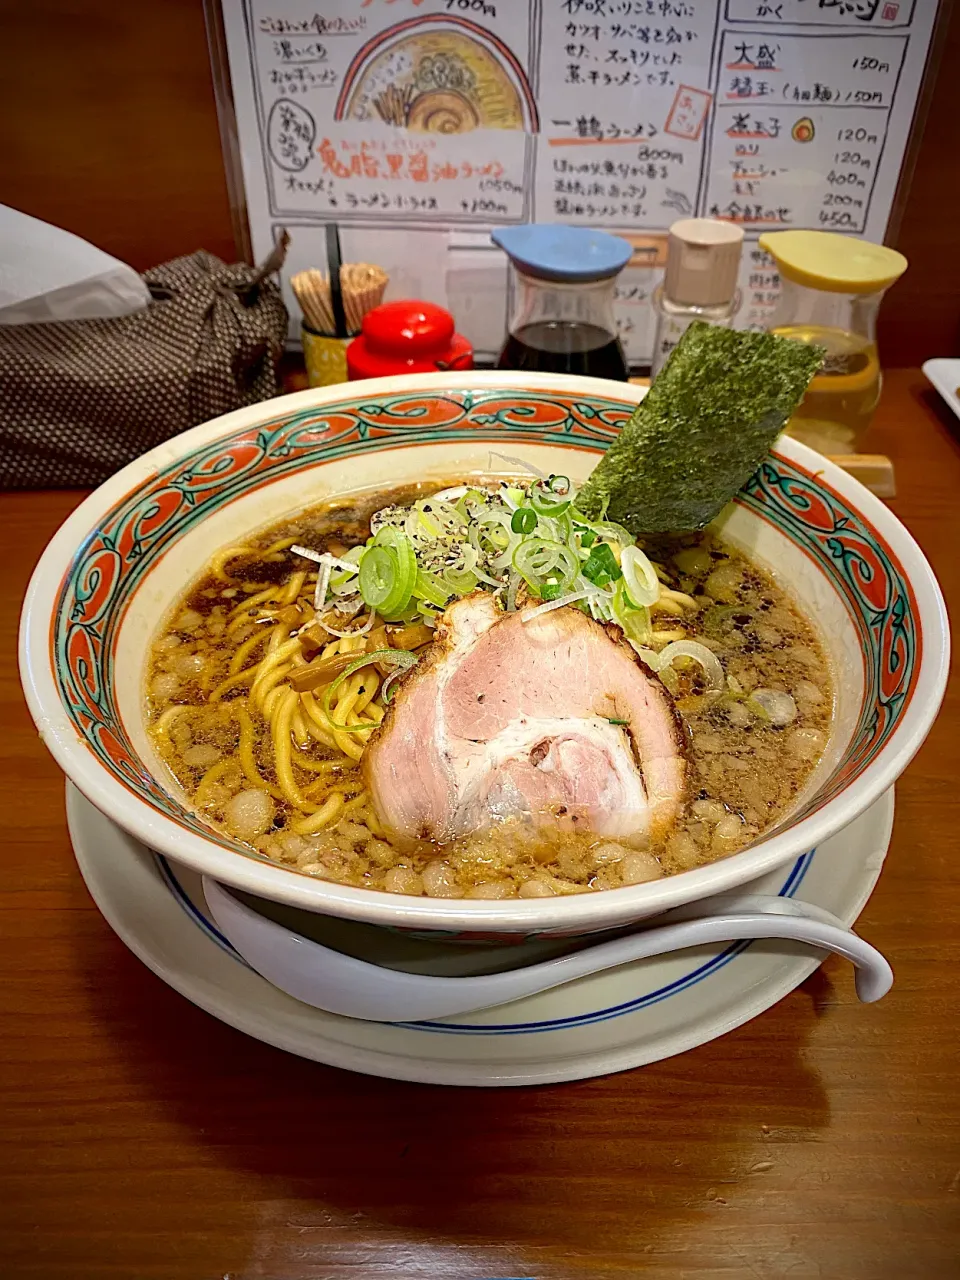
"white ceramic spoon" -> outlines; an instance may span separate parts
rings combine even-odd
[[[671,911],[633,934],[602,942],[557,959],[483,976],[449,977],[414,974],[369,963],[321,945],[257,913],[214,880],[203,877],[205,900],[220,929],[250,966],[283,992],[313,1007],[357,1019],[391,1022],[427,1020],[498,1006],[622,964],[695,946],[744,939],[785,939],[840,954],[856,965],[856,992],[862,1002],[879,1000],[892,986],[893,973],[885,958],[829,912],[809,904],[772,896],[722,895]]]

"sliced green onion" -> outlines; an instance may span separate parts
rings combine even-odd
[[[442,607],[447,603],[453,591],[444,584],[438,576],[431,572],[419,569],[417,573],[413,594],[419,599],[436,606]]]
[[[503,511],[486,511],[474,517],[467,531],[469,542],[479,554],[488,557],[505,556],[499,567],[509,563],[516,543],[516,537],[510,529],[510,517],[508,512]]]
[[[605,623],[617,620],[614,609],[614,595],[605,589],[594,591],[589,601],[589,611],[595,620]]]
[[[377,618],[375,610],[371,610],[365,623],[357,628],[339,629],[335,628],[325,621],[323,616],[317,615],[315,621],[325,632],[340,639],[358,637],[366,634],[372,629]]]
[[[526,499],[526,494],[525,490],[512,486],[504,482],[501,486],[498,495],[500,499],[507,508],[512,511],[523,505]]]
[[[422,602],[412,597],[407,606],[393,616],[390,620],[396,623],[405,624],[419,622],[422,616],[421,612],[422,606]]]
[[[559,498],[541,484],[537,484],[531,487],[528,493],[528,503],[538,515],[555,517],[567,511],[571,504],[571,500],[565,497]]]
[[[790,694],[783,691],[761,688],[754,691],[746,701],[746,706],[752,711],[758,709],[761,717],[776,727],[781,728],[793,722],[798,716],[797,704]]]
[[[411,550],[410,558],[404,557],[403,566],[397,554],[390,546],[375,544],[368,547],[360,563],[359,581],[360,591],[366,604],[388,618],[394,617],[404,609],[410,600],[417,575],[416,559]],[[408,547],[410,541],[401,534]]]
[[[444,531],[442,524],[438,521],[433,519],[416,504],[410,510],[404,523],[404,531],[412,540],[433,541],[441,537]]]
[[[657,673],[662,677],[678,658],[688,658],[696,662],[702,667],[708,688],[706,692],[718,695],[723,691],[725,680],[722,666],[719,660],[713,652],[698,642],[682,640],[667,645],[660,653]]]
[[[538,590],[547,577],[558,573],[562,580],[560,584],[565,588],[574,581],[579,572],[580,564],[578,557],[566,544],[539,538],[530,538],[518,544],[513,557],[513,566],[531,587]]]
[[[371,607],[379,610],[394,592],[399,570],[395,556],[384,547],[369,547],[361,561],[359,572],[359,584],[361,593],[366,604]]]
[[[512,565],[514,552],[522,541],[521,535],[511,534],[508,544],[500,555],[489,558],[488,567],[499,577],[502,571]]]
[[[652,638],[652,630],[649,609],[645,607],[636,608],[628,598],[622,578],[614,587],[612,614],[615,620],[621,627],[633,647],[650,645]]]
[[[464,494],[460,497],[454,505],[458,514],[466,520],[468,519],[467,507],[472,503],[485,503],[487,495],[481,491],[474,488],[468,488]]]
[[[621,567],[618,563],[609,544],[603,542],[597,544],[591,551],[589,556],[582,566],[581,571],[584,577],[597,586],[604,586],[619,579],[622,575]]]
[[[600,539],[622,547],[633,545],[636,541],[625,527],[617,523],[600,519],[596,521],[590,521],[588,526]],[[576,512],[576,519],[583,520],[580,514]]]
[[[346,572],[331,575],[328,585],[330,591],[335,595],[339,596],[356,591],[357,585],[357,571],[355,568],[351,573],[347,574]]]
[[[443,569],[441,576],[442,581],[454,593],[461,596],[467,595],[476,589],[479,580],[476,573],[469,570],[459,570],[452,568]]]
[[[482,582],[497,589],[503,586],[502,582],[497,579],[490,576],[478,568],[474,571],[479,582]]]
[[[381,700],[388,705],[392,702],[395,692],[395,684],[403,674],[403,669],[396,669],[387,676],[382,685],[380,691]]]
[[[536,513],[531,507],[519,507],[513,514],[511,521],[511,528],[513,532],[525,535],[531,534],[538,524],[538,518]]]
[[[573,536],[573,525],[569,511],[545,518],[544,523],[552,526],[558,539],[571,545]]]
[[[545,601],[555,601],[560,597],[562,588],[560,583],[552,581],[548,581],[539,586],[540,597]]]
[[[660,585],[656,571],[647,557],[635,546],[626,546],[621,553],[620,565],[628,596],[636,607],[649,607],[659,599]]]
[[[598,535],[594,530],[578,527],[577,532],[578,532],[580,544],[582,548],[589,548],[597,541]]]
[[[360,562],[360,589],[365,601],[384,616],[391,618],[400,614],[408,606],[415,585],[418,568],[413,544],[404,532],[392,527],[384,527],[379,530]],[[374,595],[380,598],[378,606],[372,603]]]
[[[467,517],[458,510],[457,506],[453,501],[435,496],[423,499],[418,504],[425,513],[429,513],[432,517],[458,528],[467,522]]]
[[[373,540],[372,545],[389,547],[396,554],[400,565],[401,572],[405,574],[411,571],[416,572],[416,555],[411,541],[402,530],[392,527],[386,526],[379,530]]]

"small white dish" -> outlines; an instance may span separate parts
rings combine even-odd
[[[431,1083],[467,1085],[529,1085],[587,1078],[657,1061],[703,1044],[764,1012],[810,975],[823,958],[797,943],[768,941],[703,947],[612,969],[500,1008],[439,1021],[390,1025],[346,1018],[316,1010],[284,994],[244,963],[212,922],[197,874],[156,856],[105,817],[68,784],[68,822],[80,869],[101,912],[128,947],[168,984],[209,1013],[259,1039],[309,1059],[374,1075]],[[800,898],[852,924],[870,895],[880,873],[892,830],[893,794],[889,791],[855,822],[811,853],[753,883],[751,891]],[[463,972],[446,958],[483,955],[482,948],[438,947],[432,972]]]
[[[960,387],[960,359],[936,358],[925,361],[921,370],[939,393],[954,414],[960,417],[960,397],[957,392]]]

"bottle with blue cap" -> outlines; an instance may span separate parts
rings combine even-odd
[[[613,312],[615,280],[632,255],[632,246],[622,238],[585,228],[551,224],[529,224],[495,230],[491,239],[508,254],[511,262],[511,314],[507,338],[497,363],[497,368],[586,375],[621,381],[627,380],[628,371]]]

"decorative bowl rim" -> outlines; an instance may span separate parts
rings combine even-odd
[[[612,919],[648,916],[755,879],[849,824],[892,785],[921,745],[939,709],[948,677],[950,644],[946,605],[935,577],[915,539],[879,499],[833,463],[788,437],[781,437],[772,453],[850,506],[894,554],[915,603],[923,645],[911,700],[885,743],[857,777],[815,811],[731,857],[653,883],[567,898],[493,901],[417,898],[337,885],[237,851],[227,845],[185,829],[120,783],[89,749],[64,710],[53,675],[49,648],[59,590],[67,571],[99,522],[120,500],[193,449],[277,418],[352,400],[372,401],[389,395],[471,390],[546,393],[616,402],[628,408],[641,400],[645,390],[633,385],[567,375],[472,371],[459,373],[405,375],[302,391],[237,410],[175,436],[127,465],[81,502],[50,540],[33,573],[24,602],[20,631],[20,671],[28,705],[43,740],[64,772],[99,809],[149,847],[239,889],[291,905],[383,925],[432,930],[500,931],[590,930]]]

